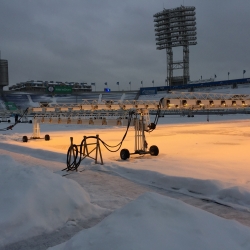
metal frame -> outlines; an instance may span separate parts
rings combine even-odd
[[[168,86],[178,85],[183,84],[187,84],[190,78],[189,73],[189,45],[196,45],[196,26],[195,7],[191,6],[182,6],[177,8],[171,9],[165,9],[161,12],[156,13],[154,16],[156,41],[157,49],[159,50],[166,49],[167,59],[167,78]],[[181,45],[183,48],[183,61],[173,61],[173,47],[180,47]],[[183,77],[174,77],[172,71],[176,69],[183,69]]]
[[[147,144],[146,140],[145,131],[147,131],[147,126],[149,125],[150,121],[149,113],[147,111],[145,112],[140,112],[139,117],[136,117],[134,121],[135,137],[135,148],[134,146],[135,153],[141,154],[142,152],[143,154],[147,152]]]
[[[119,102],[108,102],[103,101],[99,103],[96,101],[85,101],[80,104],[69,104],[51,105],[47,107],[42,106],[29,108],[29,114],[33,114],[34,116],[33,137],[39,138],[40,133],[39,123],[49,123],[58,124],[62,123],[67,124],[98,125],[125,125],[128,114],[130,110],[133,110],[142,117],[149,117],[148,112],[157,110],[160,108],[163,110],[170,110],[201,109],[199,110],[208,109],[226,109],[245,108],[250,107],[250,95],[238,94],[199,93],[181,92],[172,92],[171,94],[167,94],[162,100],[161,104],[157,101],[144,100],[132,101],[127,100]],[[149,119],[147,118],[147,124],[149,124]]]
[[[227,110],[244,109],[250,107],[250,95],[237,94],[200,93],[180,92],[173,92],[167,95],[159,101],[142,100],[140,101],[128,101],[128,100],[116,102],[96,101],[85,101],[80,104],[70,104],[52,105],[45,107],[41,106],[36,108],[29,108],[29,113],[34,114],[33,131],[33,139],[40,139],[40,128],[39,123],[47,123],[58,124],[62,123],[67,124],[92,125],[103,125],[120,126],[128,124],[129,111],[135,111],[136,116],[132,122],[135,130],[135,150],[133,154],[143,154],[150,153],[151,148],[148,152],[145,132],[150,131],[150,119],[149,112],[156,111],[160,109],[165,110],[182,111],[187,110],[192,115],[192,110]],[[205,112],[203,113],[207,115],[209,113]]]

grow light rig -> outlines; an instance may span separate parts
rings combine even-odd
[[[145,154],[158,155],[159,151],[157,146],[151,146],[148,151],[145,133],[146,132],[152,131],[152,125],[150,125],[150,121],[149,110],[159,110],[159,101],[124,101],[120,102],[108,101],[100,101],[102,102],[84,100],[84,102],[80,104],[73,104],[51,105],[47,107],[35,107],[29,108],[29,114],[34,114],[33,123],[33,136],[29,139],[40,139],[40,123],[63,124],[95,125],[126,126],[128,123],[128,117],[130,117],[129,125],[133,125],[135,129],[135,148],[134,153],[130,153],[128,149],[122,149],[120,153],[121,159],[125,160],[130,157],[131,154]],[[28,140],[27,136],[23,136],[23,142],[27,142]],[[50,140],[50,136],[45,134],[45,140]]]
[[[139,100],[128,101],[130,100],[114,102],[116,101],[93,101],[85,100],[80,104],[65,104],[57,105],[53,104],[47,107],[43,107],[29,108],[29,113],[34,115],[33,130],[33,135],[31,138],[35,139],[40,138],[40,123],[67,124],[92,125],[102,125],[119,126],[128,124],[128,118],[133,112],[133,118],[129,121],[129,125],[133,125],[135,130],[135,142],[134,153],[130,153],[128,149],[122,149],[120,152],[121,159],[126,160],[133,154],[140,154],[138,155],[149,154],[154,156],[158,155],[159,151],[158,147],[154,145],[148,149],[145,132],[152,132],[156,127],[161,110],[186,110],[190,111],[195,110],[215,110],[220,109],[224,110],[231,109],[248,109],[250,105],[250,95],[234,95],[210,93],[199,93],[173,92],[167,95],[159,101]],[[157,111],[155,119],[153,123],[150,123],[149,111]],[[45,141],[50,139],[49,135],[45,135]],[[27,142],[27,137],[22,140]]]

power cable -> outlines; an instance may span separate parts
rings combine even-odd
[[[125,139],[129,128],[131,123],[132,118],[135,113],[136,112],[133,111],[129,112],[128,122],[126,130],[124,135],[122,139],[117,145],[113,146],[109,145],[103,141],[103,140],[99,138],[99,139],[107,150],[111,152],[116,152],[121,148],[122,144]],[[114,150],[108,149],[111,148],[116,148],[114,147],[118,147],[118,149]]]
[[[20,122],[24,115],[26,115],[27,111],[28,113],[28,108],[27,108],[22,115],[23,116],[19,116],[21,117],[16,121],[15,122],[14,124],[2,129],[0,129],[0,131],[4,131],[11,130],[19,123],[20,123]]]
[[[74,144],[69,147],[67,154],[67,168],[63,169],[62,171],[67,169],[67,171],[70,171],[77,170],[81,162],[85,157],[83,150],[85,144],[88,138],[89,139],[95,139],[99,140],[108,151],[112,152],[116,152],[121,148],[122,144],[125,139],[132,120],[133,116],[135,113],[136,112],[132,111],[130,112],[129,113],[128,122],[126,130],[122,139],[117,145],[113,146],[109,145],[100,138],[96,136],[91,136],[85,137],[82,141],[80,145],[76,145]],[[110,148],[116,148],[114,147],[119,147],[115,150],[111,150]],[[78,157],[79,155],[79,159]]]
[[[161,98],[159,102],[158,108],[156,114],[154,122],[150,124],[149,124],[148,128],[149,126],[149,130],[147,130],[147,132],[151,132],[155,129],[157,124],[158,124],[159,116],[160,118],[161,109],[163,105],[162,104],[162,100],[163,102],[164,98]]]

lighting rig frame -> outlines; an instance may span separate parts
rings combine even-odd
[[[28,113],[33,115],[33,135],[30,139],[40,139],[40,123],[61,124],[97,125],[122,126],[126,126],[128,123],[128,116],[132,111],[134,115],[130,125],[134,126],[135,132],[135,140],[134,153],[130,153],[128,149],[122,149],[120,153],[121,159],[126,160],[133,154],[148,154],[155,156],[159,154],[159,150],[157,146],[153,145],[148,149],[145,132],[152,132],[155,128],[157,124],[159,115],[162,110],[178,110],[182,111],[186,110],[190,111],[195,110],[216,110],[220,109],[224,110],[228,109],[245,109],[250,107],[250,95],[236,95],[212,93],[200,93],[178,92],[172,92],[160,100],[126,100],[117,102],[111,101],[85,101],[80,104],[52,104],[46,107],[31,107],[28,109]],[[150,112],[157,111],[157,120],[150,124]],[[46,135],[44,140],[49,140],[50,136]],[[27,136],[26,135],[24,142],[28,141]]]

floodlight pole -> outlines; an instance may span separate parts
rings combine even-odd
[[[196,26],[195,7],[191,6],[182,6],[177,8],[171,9],[165,9],[161,12],[154,14],[155,30],[157,50],[161,50],[165,49],[167,57],[167,78],[168,86],[187,84],[190,78],[189,73],[189,45],[197,45],[196,38]],[[173,61],[173,47],[180,47],[183,47],[183,61]],[[179,77],[173,77],[173,69],[183,69],[183,76]]]

